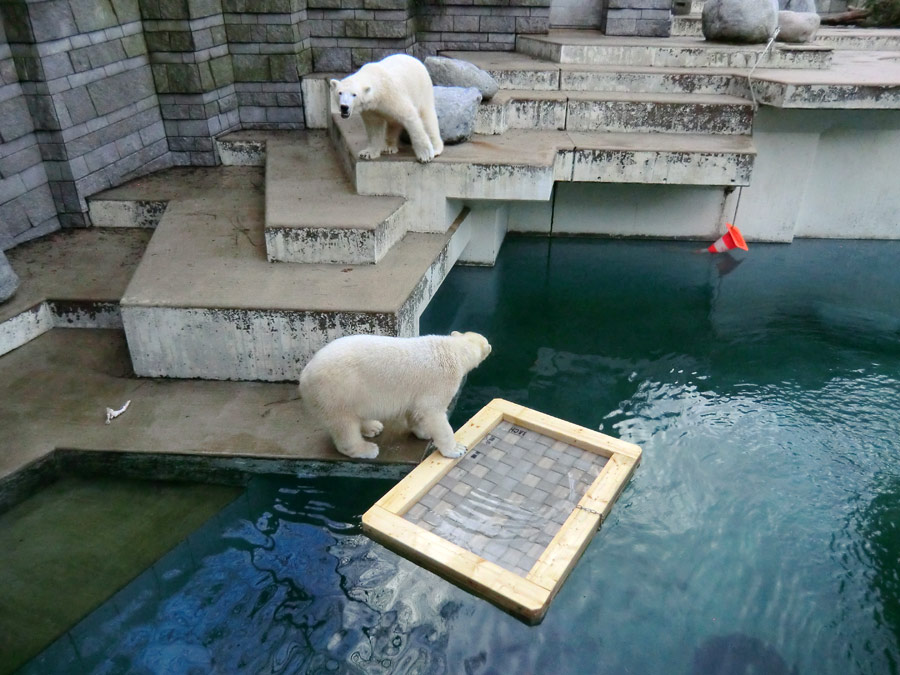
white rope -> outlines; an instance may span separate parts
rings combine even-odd
[[[772,47],[775,40],[780,31],[780,26],[776,26],[776,27],[764,50],[759,54],[754,65],[747,76],[753,104],[754,111],[758,110],[759,106],[755,94],[752,78],[753,74],[763,59]]]

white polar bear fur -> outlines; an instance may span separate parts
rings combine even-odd
[[[348,118],[356,111],[360,113],[366,129],[369,145],[358,154],[361,159],[373,159],[385,154],[397,153],[400,133],[405,128],[409,136],[417,159],[421,162],[429,162],[444,151],[435,108],[432,80],[423,63],[416,58],[403,54],[394,54],[377,62],[364,65],[355,73],[339,81],[334,79],[330,81],[332,93],[336,97],[341,117]]]
[[[319,350],[301,372],[299,386],[300,394],[307,411],[322,423],[331,436],[338,451],[351,457],[372,459],[378,455],[378,445],[363,439],[376,436],[384,429],[382,420],[402,418],[417,437],[431,440],[445,457],[459,457],[466,449],[456,443],[447,416],[447,409],[466,374],[480,364],[492,350],[488,342],[481,334],[453,332],[449,337],[436,335],[407,338],[358,335],[339,338]]]

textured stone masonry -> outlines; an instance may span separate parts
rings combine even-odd
[[[608,4],[603,16],[601,27],[605,34],[622,36],[626,35],[656,37],[666,37],[671,34],[672,14],[672,0],[608,0]]]
[[[347,72],[392,53],[404,52],[423,57],[444,49],[513,50],[517,35],[547,31],[550,0],[215,0],[3,0],[0,9],[5,34],[0,37],[0,250],[63,226],[89,226],[87,199],[97,192],[135,177],[173,165],[212,165],[219,162],[214,137],[239,128],[303,129],[305,122],[301,77],[312,72]]]

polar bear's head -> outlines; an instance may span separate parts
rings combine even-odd
[[[366,83],[355,75],[351,75],[341,80],[330,79],[331,92],[338,102],[340,116],[345,119],[350,117],[356,109],[365,110],[372,98],[373,90],[371,83]]]
[[[490,354],[492,349],[487,339],[483,336],[474,332],[461,333],[457,331],[452,331],[451,337],[459,339],[465,342],[470,357],[469,362],[469,369],[471,370],[477,366]]]

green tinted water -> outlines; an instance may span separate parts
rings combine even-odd
[[[69,477],[53,483],[0,516],[0,673],[9,673],[57,638],[208,519],[239,494],[240,488],[196,484],[130,480],[100,477],[88,479]]]
[[[254,672],[453,673],[767,673],[897,673],[900,656],[900,456],[900,243],[797,242],[789,246],[754,245],[743,261],[695,254],[689,244],[509,238],[494,269],[455,268],[422,319],[422,331],[477,330],[489,337],[495,351],[467,380],[452,418],[456,426],[497,395],[639,444],[644,448],[643,464],[555,600],[542,625],[531,628],[367,540],[358,530],[358,518],[391,484],[384,481],[257,479],[247,493],[34,661],[25,672]]]

